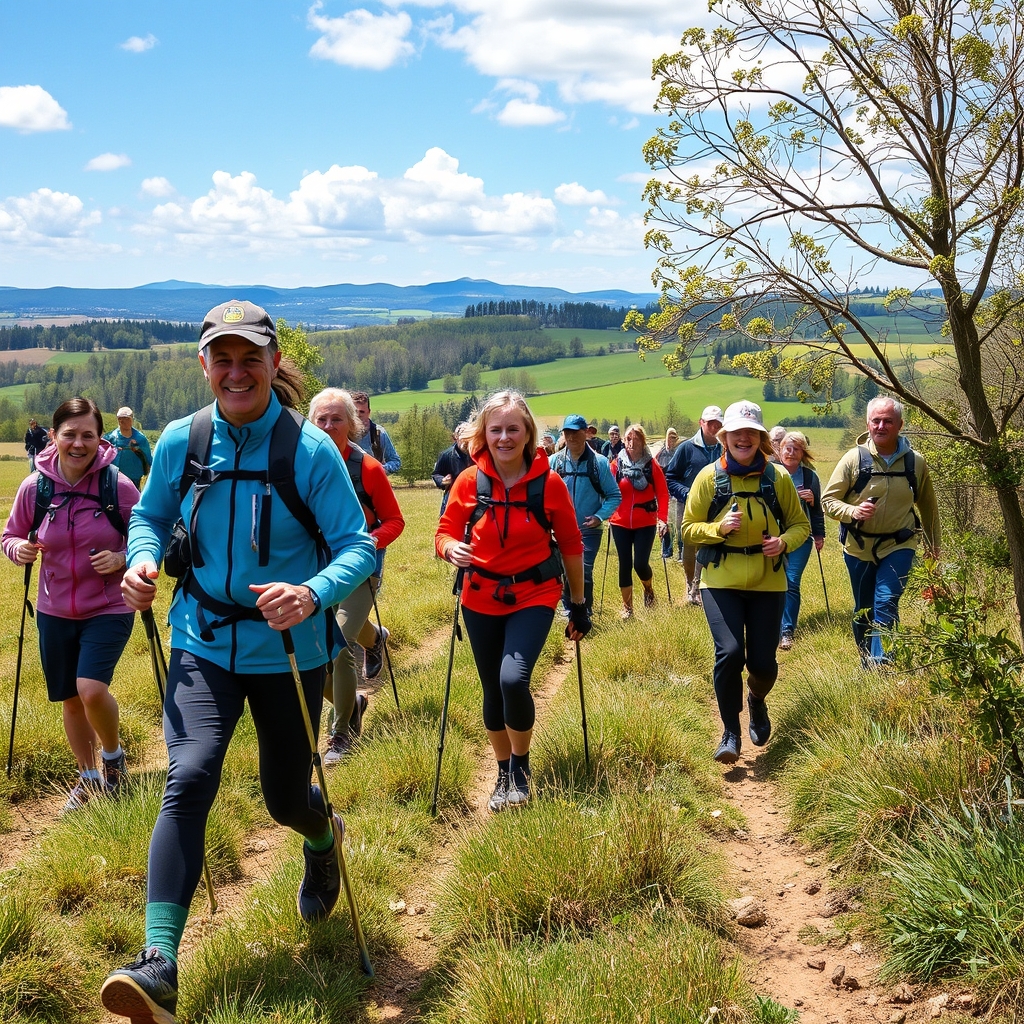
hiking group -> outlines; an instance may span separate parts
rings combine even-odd
[[[341,762],[360,733],[368,696],[358,689],[360,646],[364,677],[376,676],[387,653],[387,630],[369,621],[383,577],[385,551],[406,526],[388,476],[401,465],[386,432],[371,421],[369,396],[332,387],[311,398],[307,420],[294,410],[302,399],[301,374],[280,354],[273,319],[259,306],[235,300],[211,309],[202,323],[197,353],[213,404],[167,426],[153,455],[136,440],[131,409],[118,410],[119,437],[104,436],[101,411],[88,399],[74,398],[55,411],[48,445],[34,453],[35,471],[22,483],[3,536],[4,553],[26,570],[25,607],[32,564],[41,556],[38,638],[48,698],[63,705],[65,730],[81,774],[65,810],[121,789],[127,776],[110,682],[138,611],[151,629],[160,566],[176,579],[170,606],[170,659],[158,675],[169,764],[163,800],[149,846],[144,949],[133,962],[111,972],[101,988],[104,1007],[138,1022],[176,1020],[178,948],[204,865],[204,835],[229,742],[247,701],[257,735],[261,789],[271,817],[305,837],[297,910],[306,923],[326,918],[345,889],[365,969],[371,970],[344,866],[342,819],[332,810],[322,766]],[[579,644],[592,628],[596,565],[606,521],[617,553],[623,620],[633,620],[633,573],[640,580],[645,608],[655,603],[651,554],[658,535],[665,568],[677,543],[690,605],[702,605],[715,645],[714,688],[725,732],[714,759],[729,765],[740,756],[744,677],[751,741],[766,744],[772,729],[765,700],[778,676],[777,649],[792,646],[800,604],[800,579],[813,545],[821,551],[825,514],[840,520],[855,603],[854,635],[866,666],[884,662],[883,632],[898,620],[898,603],[921,531],[932,555],[940,548],[936,505],[927,466],[902,435],[902,409],[888,397],[868,404],[868,432],[840,462],[822,493],[805,435],[789,432],[774,449],[755,402],[705,408],[695,436],[679,444],[673,430],[656,458],[640,425],[612,429],[603,454],[584,416],[566,416],[558,449],[550,455],[524,397],[500,390],[457,428],[432,477],[444,494],[435,539],[436,554],[455,566],[453,648],[461,612],[481,684],[483,721],[496,766],[490,811],[520,807],[532,800],[530,751],[535,721],[531,676],[561,603],[566,638],[575,644],[583,700]],[[129,471],[113,465],[120,451],[134,455],[148,477],[141,495]],[[323,699],[333,707],[325,755],[316,748]]]

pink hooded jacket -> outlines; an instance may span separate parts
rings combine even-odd
[[[45,547],[36,563],[40,568],[37,607],[40,612],[61,618],[84,619],[104,614],[128,614],[131,610],[124,604],[120,587],[123,570],[104,576],[93,570],[89,553],[91,549],[125,552],[126,541],[111,524],[95,500],[82,500],[75,495],[99,494],[99,471],[116,459],[116,448],[101,439],[96,457],[85,475],[72,487],[58,473],[58,452],[52,443],[36,457],[36,470],[54,481],[53,506],[59,508],[53,516],[45,516],[38,530],[38,542]],[[7,557],[14,561],[18,542],[28,538],[34,517],[37,477],[33,473],[21,483],[0,542]],[[139,491],[127,476],[120,474],[118,482],[118,506],[126,525],[132,509],[139,499]]]

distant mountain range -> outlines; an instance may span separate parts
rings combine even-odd
[[[656,293],[635,293],[614,289],[578,293],[552,288],[497,284],[491,281],[465,278],[419,286],[397,286],[385,283],[361,285],[345,284],[287,289],[264,286],[222,286],[172,280],[123,289],[85,289],[61,287],[25,289],[0,286],[0,321],[14,317],[66,317],[152,319],[197,323],[209,308],[234,298],[246,299],[265,307],[272,316],[312,326],[352,326],[393,321],[403,316],[461,315],[467,306],[483,302],[507,300],[533,300],[556,305],[566,302],[591,302],[615,307],[635,305],[642,306],[657,299]]]

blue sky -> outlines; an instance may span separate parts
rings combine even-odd
[[[706,5],[668,0],[469,0],[367,3],[274,1],[157,3],[141,0],[6,0],[0,11],[0,285],[130,286],[170,278],[227,284],[317,285],[344,281],[408,284],[470,276],[510,283],[554,285],[577,291],[613,286],[648,292],[654,260],[642,247],[643,143],[658,126],[649,62],[677,45],[682,30],[707,16]]]

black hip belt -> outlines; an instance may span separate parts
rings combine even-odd
[[[717,567],[725,556],[734,553],[745,555],[763,555],[763,545],[735,546],[722,543],[711,545],[703,545],[698,548],[696,560],[706,567]],[[774,559],[773,571],[778,572],[785,563],[786,551]]]
[[[513,605],[517,602],[515,596],[508,588],[514,585],[529,582],[539,585],[550,580],[560,578],[563,571],[562,561],[558,550],[553,547],[548,557],[542,562],[519,573],[513,574],[498,574],[478,566],[471,566],[467,571],[471,589],[480,589],[480,585],[473,582],[473,577],[478,575],[486,579],[495,581],[497,585],[492,595],[494,599],[508,605]]]
[[[918,533],[919,524],[914,527],[905,527],[899,530],[885,533],[873,533],[862,530],[853,523],[849,524],[840,523],[840,541],[845,542],[847,535],[851,535],[860,549],[864,550],[866,546],[865,539],[872,540],[871,556],[876,565],[879,561],[877,553],[880,546],[885,540],[892,540],[899,544],[906,543]],[[917,520],[916,512],[914,512],[915,520]]]
[[[181,587],[196,603],[196,618],[200,631],[200,638],[206,642],[213,642],[214,638],[213,630],[244,621],[265,621],[265,617],[258,608],[220,601],[212,597],[198,584],[194,571],[188,571]],[[218,617],[210,622],[204,613],[206,610]]]
[[[641,510],[650,513],[656,512],[658,508],[658,503],[656,498],[654,498],[642,503],[634,503],[633,508]]]

